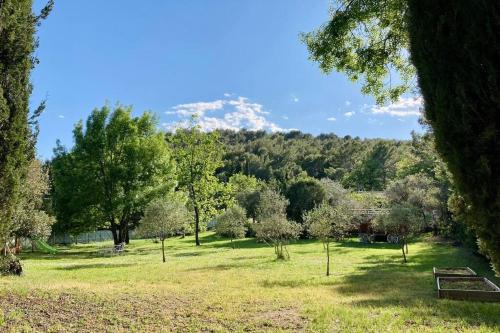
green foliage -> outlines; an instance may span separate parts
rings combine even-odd
[[[304,220],[310,235],[320,240],[324,243],[328,243],[332,241],[340,241],[346,236],[351,227],[352,216],[347,206],[340,205],[336,207],[332,207],[329,203],[321,203],[316,208],[304,214]]]
[[[0,276],[5,275],[21,275],[23,270],[20,262],[18,258],[11,254],[6,254],[8,255],[4,255],[0,256]]]
[[[259,196],[259,201],[256,210],[257,221],[262,222],[265,220],[275,216],[285,216],[287,207],[289,203],[289,201],[279,193],[270,189],[266,189],[261,192]]]
[[[268,134],[264,132],[253,132],[242,130],[237,132],[226,130],[220,130],[220,139],[225,151],[223,159],[224,163],[217,171],[218,177],[223,180],[229,179],[232,175],[241,173],[269,183],[273,187],[285,193],[291,183],[309,176],[317,179],[328,178],[336,181],[340,181],[349,176],[355,168],[359,168],[362,160],[373,151],[375,146],[384,145],[388,149],[387,162],[383,165],[378,164],[378,167],[387,167],[385,174],[388,181],[395,177],[395,169],[394,164],[400,155],[400,151],[407,149],[410,143],[392,140],[369,139],[363,140],[348,136],[341,138],[333,134],[323,134],[316,137],[296,131],[285,133],[278,133]],[[371,174],[366,174],[364,180],[353,179],[352,186],[368,191],[373,186],[370,181]],[[376,164],[374,173],[381,174],[383,170],[378,169]],[[362,188],[367,183],[370,188]]]
[[[32,11],[33,0],[1,0],[0,5],[0,243],[4,244],[12,231],[16,227],[12,219],[19,195],[22,180],[25,176],[28,163],[34,156],[34,144],[36,140],[36,119],[43,109],[44,103],[29,117],[29,105],[32,88],[30,81],[30,73],[38,61],[33,54],[37,46],[35,34],[40,21],[46,18],[52,8],[53,0],[49,2],[40,15],[36,16]]]
[[[326,248],[327,258],[327,266],[326,275],[330,276],[330,241],[340,241],[346,236],[352,225],[352,215],[348,206],[340,204],[335,207],[332,206],[328,203],[325,202],[305,214],[304,220],[310,235],[321,240]]]
[[[217,217],[216,231],[218,235],[229,237],[233,242],[233,239],[243,238],[247,230],[246,224],[247,220],[246,213],[244,209],[238,205],[234,205],[226,209],[224,213]]]
[[[179,186],[189,194],[189,204],[194,213],[195,235],[196,246],[201,244],[198,236],[201,229],[201,223],[206,223],[210,219],[217,215],[218,211],[225,206],[230,199],[230,190],[220,183],[215,174],[216,170],[222,165],[222,150],[218,142],[219,136],[217,132],[203,133],[196,123],[196,119],[193,118],[188,128],[179,128],[173,136],[167,137],[174,153],[174,158],[177,164]]]
[[[321,187],[322,186],[325,193],[325,201],[329,203],[330,205],[334,207],[341,204],[345,203],[347,201],[351,201],[349,197],[350,193],[349,190],[345,189],[340,183],[327,178],[324,178],[320,180]]]
[[[391,158],[392,154],[391,149],[393,148],[384,142],[378,143],[360,159],[351,172],[344,178],[343,183],[346,187],[353,188],[357,190],[380,191],[384,189],[389,179],[394,178],[394,171],[392,167],[393,163]]]
[[[24,237],[32,239],[47,239],[51,233],[51,227],[54,223],[55,219],[47,214],[43,209],[43,204],[44,196],[48,194],[49,188],[49,182],[47,170],[43,169],[41,163],[35,159],[29,163],[28,172],[24,180],[24,185],[20,190],[20,197],[15,209],[13,216],[13,234],[17,237]]]
[[[325,191],[320,182],[311,178],[307,179],[301,179],[291,184],[286,193],[286,196],[289,201],[289,205],[287,211],[288,218],[299,223],[303,223],[303,215],[325,200]]]
[[[285,214],[274,214],[265,217],[254,226],[256,234],[256,238],[260,241],[262,241],[274,247],[277,260],[282,260],[289,259],[290,257],[287,247],[290,241],[298,238],[302,230],[302,226],[300,224],[287,220]]]
[[[448,199],[447,204],[451,217],[450,222],[444,226],[443,234],[454,239],[464,243],[473,249],[477,249],[477,237],[470,228],[466,219],[471,218],[470,210],[470,206],[466,203],[465,199],[456,192],[452,192]]]
[[[425,102],[425,117],[436,138],[436,148],[447,164],[457,189],[471,205],[471,225],[488,251],[494,265],[500,272],[500,227],[497,222],[500,218],[500,177],[499,166],[500,146],[498,140],[500,126],[498,121],[500,68],[497,64],[500,56],[497,46],[500,39],[498,14],[500,4],[494,0],[462,1],[378,0],[341,0],[339,9],[332,11],[332,20],[315,32],[302,35],[308,46],[313,60],[318,61],[325,72],[329,72],[333,69],[344,72],[353,80],[364,78],[363,92],[374,95],[378,103],[396,99],[406,91],[412,90],[412,82],[416,68],[419,86]],[[391,73],[399,74],[395,81],[391,79]],[[406,160],[403,170],[413,164]]]
[[[189,226],[189,213],[185,205],[185,200],[172,194],[165,198],[161,198],[155,199],[148,204],[144,211],[144,215],[141,219],[140,224],[137,230],[138,235],[148,238],[158,239],[162,241],[169,237],[184,233]]]
[[[407,245],[408,239],[416,235],[422,231],[425,225],[425,220],[422,216],[421,212],[414,205],[407,203],[400,204],[394,204],[387,215],[378,215],[375,221],[378,228],[385,231],[387,233],[396,235],[400,237],[400,243],[403,255],[404,262],[406,263],[407,261],[406,255],[408,253],[408,249]],[[406,253],[404,248],[406,245]]]
[[[420,212],[424,221],[428,222],[432,220],[436,210],[440,207],[439,198],[439,189],[434,184],[433,180],[423,174],[417,174],[413,175],[410,175],[401,180],[397,180],[391,183],[386,190],[385,193],[390,205],[399,205],[404,204],[411,205]]]
[[[137,117],[131,117],[132,108],[117,106],[113,112],[106,106],[99,110],[94,110],[87,120],[85,129],[81,121],[76,125],[74,131],[75,146],[69,152],[59,146],[55,151],[55,157],[52,163],[53,191],[54,208],[58,218],[59,227],[77,233],[84,230],[106,227],[112,231],[116,244],[127,241],[128,230],[133,224],[138,222],[140,214],[151,200],[168,195],[175,185],[175,168],[170,156],[170,152],[162,134],[157,131],[155,118],[149,112]]]
[[[500,274],[500,206],[500,147],[499,143],[500,129],[499,111],[500,105],[500,67],[497,62],[500,57],[500,21],[498,17],[500,2],[492,0],[466,1],[424,1],[410,0],[408,4],[409,32],[411,43],[412,60],[417,69],[419,83],[425,102],[425,118],[431,126],[436,139],[436,146],[453,176],[454,183],[459,192],[470,204],[470,224],[484,245],[498,273]]]
[[[302,34],[303,41],[307,44],[311,59],[319,63],[320,67],[326,74],[334,70],[345,73],[353,81],[363,80],[362,93],[374,95],[378,103],[382,104],[388,100],[395,100],[405,92],[415,88],[413,80],[415,71],[408,54],[409,41],[407,24],[405,15],[407,10],[407,1],[401,0],[340,0],[338,8],[331,10],[331,17],[329,21],[314,32]]]

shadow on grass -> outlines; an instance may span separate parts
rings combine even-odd
[[[65,270],[63,271],[72,270],[79,270],[100,268],[107,269],[112,269],[125,267],[136,266],[136,264],[111,263],[94,263],[92,264],[83,264],[71,265],[59,267],[55,268],[58,270]]]
[[[224,264],[220,264],[212,266],[206,266],[194,268],[187,269],[185,270],[191,272],[202,271],[225,271],[233,269],[246,268],[251,267],[254,265],[247,263],[243,263],[235,262],[237,263]]]
[[[336,247],[341,248],[358,248],[363,249],[361,248],[380,249],[400,249],[400,245],[384,242],[364,243],[359,241],[351,240],[347,240],[342,242],[337,243]]]
[[[438,300],[436,286],[432,273],[432,267],[468,266],[477,271],[479,275],[485,275],[493,281],[498,280],[493,277],[486,261],[480,261],[464,248],[453,248],[447,245],[435,245],[431,248],[421,250],[412,256],[411,245],[407,264],[387,261],[387,256],[375,255],[367,257],[367,264],[358,268],[358,274],[346,275],[338,286],[332,285],[336,291],[347,296],[356,298],[365,296],[369,299],[362,299],[353,301],[354,305],[364,307],[405,307],[425,319],[427,316],[436,314],[441,319],[460,319],[471,325],[485,324],[492,327],[500,324],[500,304],[442,300]]]
[[[20,254],[21,260],[50,260],[73,259],[78,260],[83,259],[91,259],[99,257],[103,257],[97,254],[97,252],[77,252],[73,251],[69,252],[64,251],[60,251],[55,254],[49,254],[37,252],[24,252]]]

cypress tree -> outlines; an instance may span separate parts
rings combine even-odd
[[[12,211],[18,196],[20,183],[26,172],[28,161],[34,154],[34,141],[36,129],[36,118],[43,109],[43,104],[30,115],[29,108],[29,99],[32,89],[30,81],[30,73],[37,61],[33,54],[37,46],[36,29],[42,19],[47,17],[53,5],[52,0],[44,7],[39,15],[35,15],[32,10],[32,0],[0,0],[0,239],[2,246],[7,241],[12,227],[11,222]]]
[[[417,70],[419,83],[425,102],[425,115],[435,134],[437,148],[448,165],[456,185],[470,205],[470,222],[489,256],[497,273],[500,273],[500,65],[500,0],[409,0],[408,26],[409,30],[411,58]]]

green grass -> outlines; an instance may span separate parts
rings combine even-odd
[[[352,240],[332,245],[332,276],[325,277],[325,255],[321,244],[313,241],[301,241],[289,246],[291,261],[275,261],[273,249],[250,239],[239,240],[237,249],[231,249],[229,241],[206,232],[202,237],[202,247],[195,247],[192,237],[166,241],[167,263],[161,263],[160,244],[144,240],[134,240],[122,255],[102,257],[96,254],[99,244],[80,245],[69,248],[59,247],[57,255],[26,253],[22,255],[25,273],[22,277],[0,277],[0,332],[7,332],[190,332],[307,331],[318,332],[487,332],[500,331],[500,304],[438,300],[431,267],[469,266],[480,275],[485,275],[498,284],[485,261],[462,249],[425,240],[409,245],[409,262],[402,265],[400,249],[384,243],[364,244]]]

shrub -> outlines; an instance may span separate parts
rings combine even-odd
[[[217,234],[227,237],[231,238],[231,243],[234,249],[233,239],[243,238],[247,230],[246,224],[247,222],[246,213],[244,209],[238,205],[236,205],[229,208],[221,215],[217,219],[216,230]]]
[[[18,276],[22,274],[22,266],[18,258],[11,254],[8,254],[4,256],[0,256],[0,275],[18,275]]]

